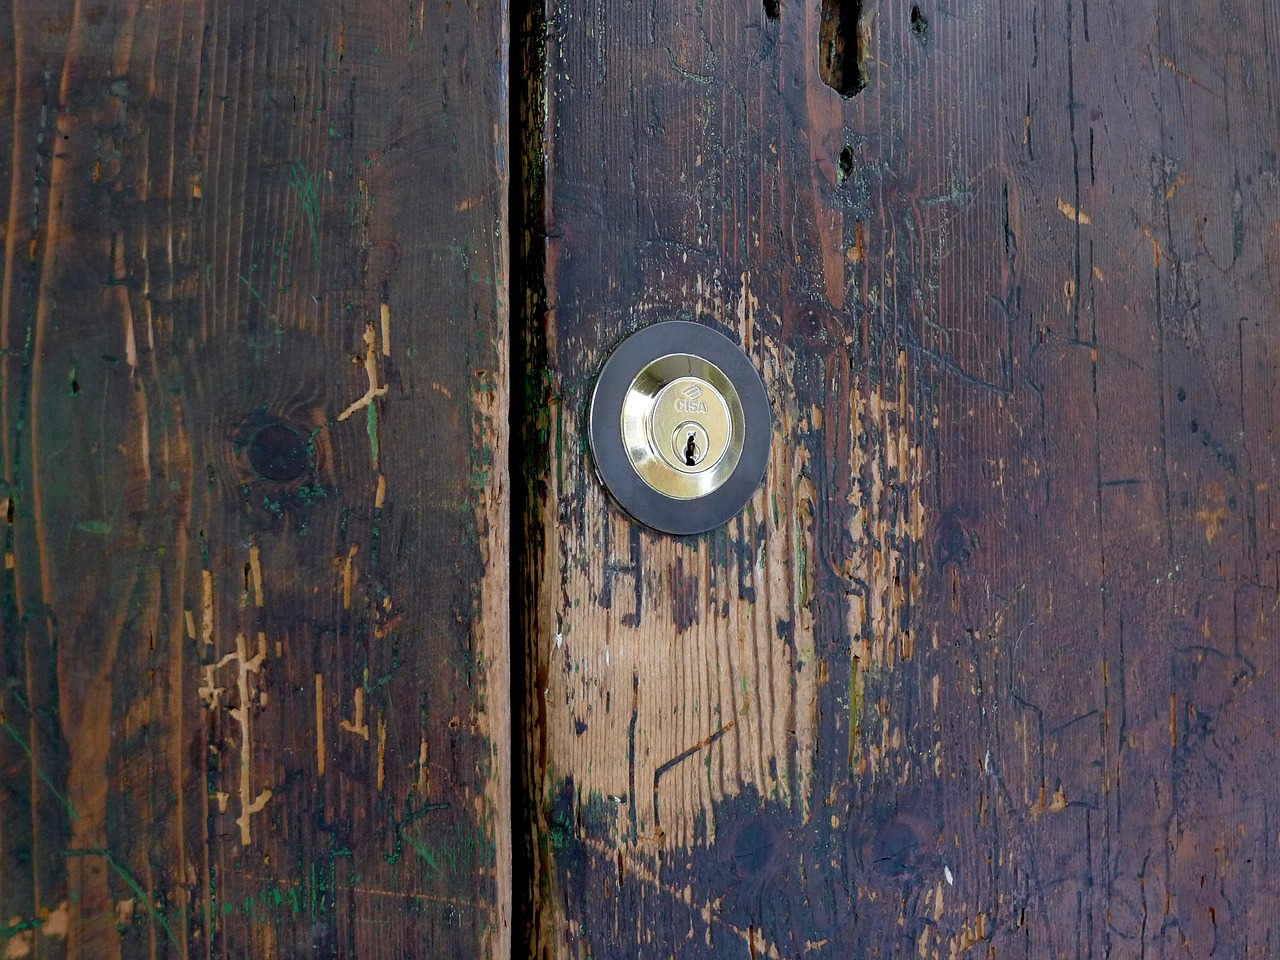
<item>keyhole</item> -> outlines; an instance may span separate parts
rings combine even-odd
[[[712,445],[705,428],[695,421],[687,421],[678,425],[671,437],[669,453],[664,455],[671,466],[684,469],[700,469],[707,458]]]
[[[694,433],[689,433],[684,451],[685,461],[687,466],[697,466],[697,446]]]

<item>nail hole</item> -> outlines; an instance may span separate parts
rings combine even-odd
[[[771,20],[777,20],[780,15],[780,0],[763,0],[764,11],[767,18]]]
[[[249,459],[254,469],[265,479],[277,482],[286,482],[298,478],[307,467],[307,452],[303,440],[295,431],[283,425],[276,424],[267,426],[257,432],[249,445]]]
[[[927,43],[928,21],[917,5],[913,5],[910,12],[910,18],[911,30],[922,43]]]
[[[823,0],[819,36],[819,54],[820,74],[824,83],[846,98],[851,97],[864,89],[867,83],[862,64],[870,59],[869,48],[870,16],[864,16],[862,0]]]
[[[842,150],[839,157],[838,174],[837,173],[838,184],[842,185],[851,177],[853,169],[853,154],[850,146],[846,145]]]

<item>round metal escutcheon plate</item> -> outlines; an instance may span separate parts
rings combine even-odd
[[[644,328],[623,342],[607,360],[596,384],[589,411],[589,436],[592,455],[602,483],[618,504],[637,521],[659,531],[679,535],[697,534],[721,526],[739,513],[763,481],[772,433],[771,414],[763,382],[749,359],[731,340],[709,327],[688,321],[668,321]]]

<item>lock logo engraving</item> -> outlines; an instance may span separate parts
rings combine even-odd
[[[688,400],[681,398],[677,398],[674,403],[675,408],[678,412],[685,413],[705,413],[709,412],[706,402],[695,400]]]
[[[690,384],[680,391],[684,395],[675,399],[674,404],[676,411],[683,413],[708,413],[708,405],[699,399],[703,393],[702,389],[696,384]]]

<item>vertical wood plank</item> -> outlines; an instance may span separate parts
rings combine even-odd
[[[508,954],[510,915],[507,434],[507,17],[504,3],[382,6],[227,0],[154,4],[12,3],[0,27],[0,95],[7,204],[0,354],[5,522],[0,760],[0,942],[7,957],[476,957]]]
[[[1271,517],[1277,335],[1268,311],[1275,294],[1277,195],[1274,12],[1237,4],[836,2],[562,3],[535,4],[524,38],[531,67],[526,151],[528,332],[531,471],[522,482],[532,558],[523,574],[525,778],[531,793],[529,956],[1208,956],[1266,956],[1276,931],[1271,788],[1277,528]],[[669,318],[697,319],[733,336],[766,376],[776,420],[767,482],[739,520],[707,536],[675,540],[635,528],[600,490],[583,437],[592,381],[609,351],[635,328]],[[834,6],[861,23],[838,31],[868,85],[849,99],[827,86]]]

